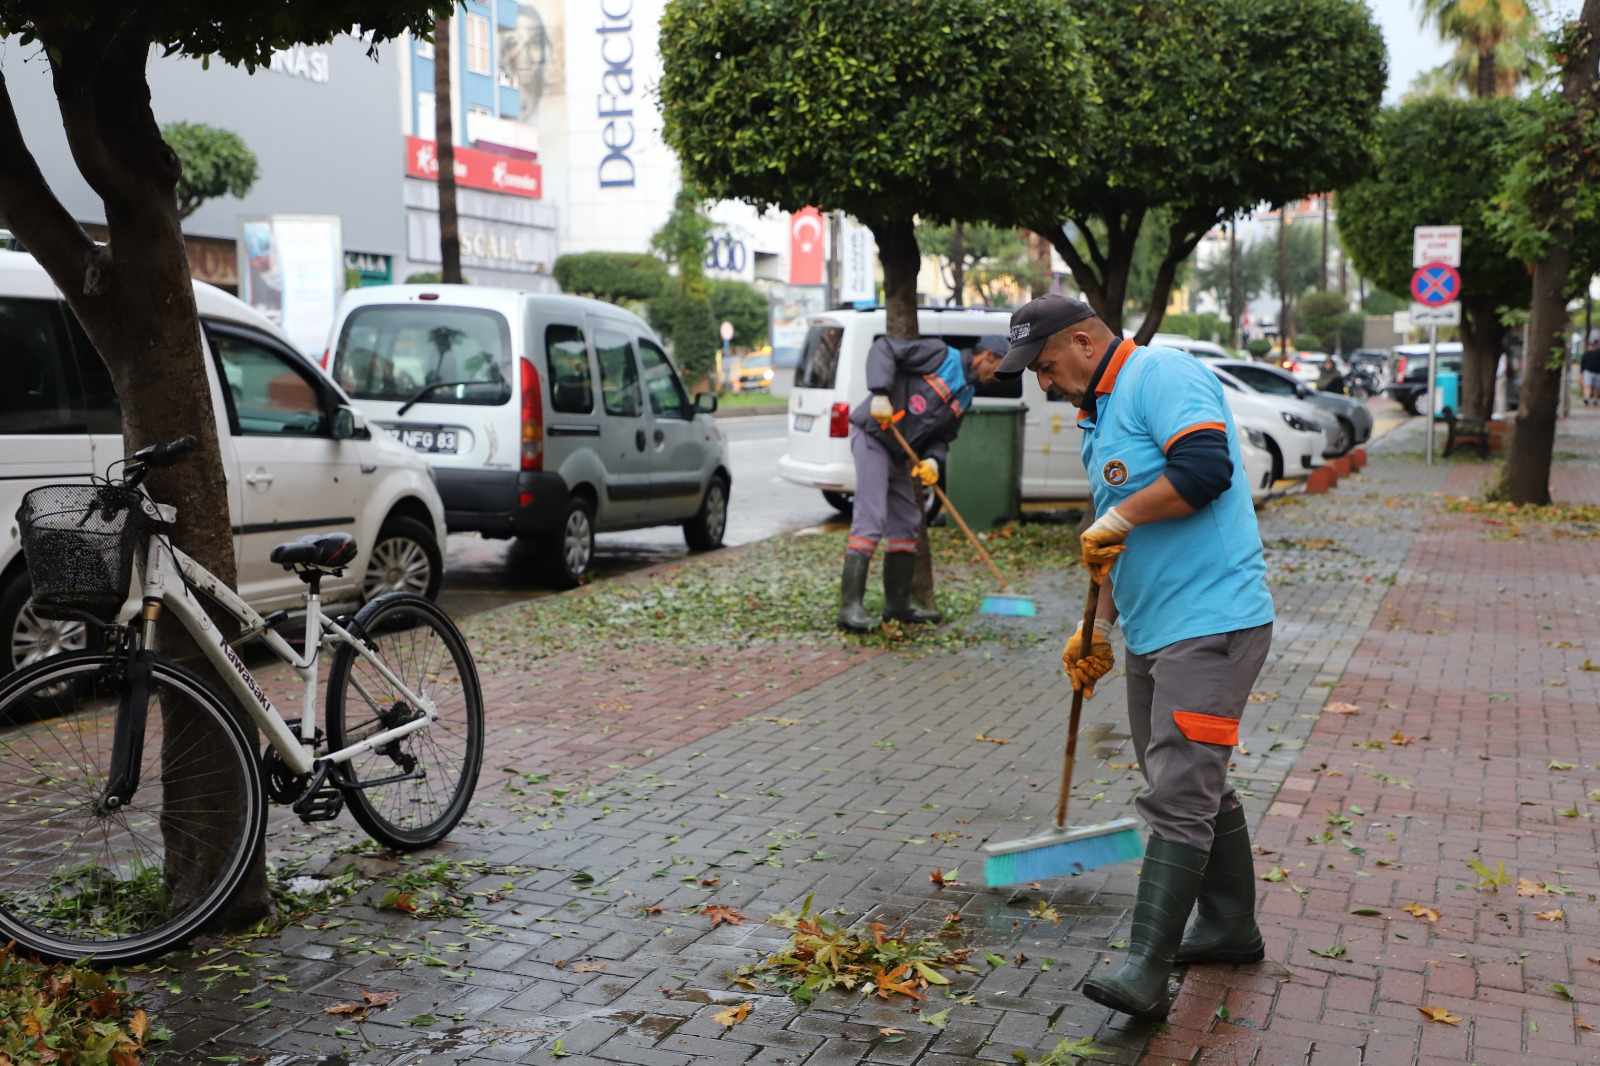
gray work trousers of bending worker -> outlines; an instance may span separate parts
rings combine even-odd
[[[1217,814],[1241,806],[1225,776],[1237,737],[1239,719],[1270,648],[1273,626],[1267,625],[1182,640],[1145,654],[1127,653],[1127,696],[1132,745],[1148,786],[1135,803],[1154,836],[1205,851],[1210,850]]]
[[[871,559],[881,539],[887,552],[915,553],[922,519],[917,493],[904,458],[891,455],[884,445],[867,433],[856,428],[851,431],[850,441],[855,470],[856,487],[847,551]]]

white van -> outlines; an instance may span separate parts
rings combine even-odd
[[[394,588],[434,596],[441,585],[444,510],[426,464],[383,434],[369,433],[345,396],[299,354],[274,324],[232,296],[203,283],[194,284],[212,408],[196,417],[215,417],[227,479],[239,593],[261,613],[298,607],[303,586],[297,577],[268,561],[272,546],[307,533],[343,531],[354,535],[360,552],[344,577],[327,579],[324,595],[331,601],[363,599]],[[82,622],[43,619],[28,607],[30,585],[14,519],[24,492],[43,483],[85,480],[125,454],[118,401],[104,364],[44,270],[26,254],[0,250],[0,347],[9,381],[0,392],[0,512],[6,533],[0,547],[0,674],[58,652],[84,648],[90,635]]]
[[[849,442],[849,412],[867,396],[865,359],[872,342],[886,331],[884,309],[864,311],[840,310],[811,317],[789,400],[788,452],[779,460],[778,473],[788,481],[818,489],[835,508],[848,513],[856,484]],[[1025,408],[1021,494],[1024,501],[1082,500],[1089,495],[1089,483],[1082,464],[1076,406],[1059,392],[1044,393],[1033,373],[979,387],[973,407],[1020,406]],[[967,308],[929,309],[919,309],[919,331],[966,352],[984,335],[1007,335],[1010,312]],[[1258,500],[1272,490],[1273,462],[1256,433],[1248,432],[1240,442],[1253,493]]]
[[[592,562],[594,532],[677,524],[695,551],[721,546],[731,485],[725,442],[714,420],[715,395],[689,397],[657,336],[635,315],[618,306],[585,298],[458,285],[403,285],[360,288],[346,292],[337,313],[325,362],[331,375],[383,428],[426,457],[433,467],[451,531],[476,531],[485,536],[530,538],[553,583],[568,588],[580,582]]]

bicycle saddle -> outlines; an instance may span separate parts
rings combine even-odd
[[[347,565],[355,559],[358,549],[355,539],[348,533],[336,532],[321,534],[312,534],[275,546],[270,553],[270,561],[290,570],[300,567],[313,567],[325,570],[337,570]]]

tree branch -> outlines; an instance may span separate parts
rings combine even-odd
[[[1064,227],[1060,222],[1035,223],[1031,229],[1050,243],[1063,258],[1077,283],[1083,291],[1089,302],[1098,312],[1104,308],[1104,289],[1102,279],[1071,240],[1066,235]],[[1080,231],[1087,232],[1080,226]]]
[[[1135,336],[1137,343],[1146,344],[1157,331],[1164,316],[1178,268],[1188,258],[1204,235],[1215,225],[1222,213],[1214,210],[1192,209],[1176,216],[1168,227],[1167,238],[1167,249],[1158,267],[1149,303],[1143,320]]]
[[[24,142],[3,72],[0,72],[0,205],[9,226],[63,291],[98,295],[108,258],[92,241],[53,193]]]

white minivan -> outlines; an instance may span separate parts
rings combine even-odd
[[[372,420],[432,463],[450,530],[530,539],[554,584],[569,588],[582,580],[592,561],[594,532],[672,524],[682,526],[689,548],[708,551],[723,543],[731,481],[725,441],[714,420],[715,395],[690,398],[658,338],[641,319],[621,307],[591,299],[484,287],[436,284],[367,287],[347,291],[339,307],[324,362],[334,380],[368,412]]]
[[[307,533],[343,531],[354,535],[360,552],[344,577],[329,579],[323,590],[330,601],[363,599],[393,589],[436,595],[443,576],[444,510],[426,464],[384,435],[369,432],[344,395],[297,352],[276,326],[234,297],[203,283],[194,284],[212,403],[200,417],[215,417],[227,479],[239,593],[261,613],[298,607],[302,586],[297,577],[268,561],[272,546]],[[0,391],[0,517],[0,675],[53,653],[84,648],[90,636],[82,622],[42,619],[28,606],[30,585],[14,519],[24,492],[43,483],[85,480],[124,455],[120,408],[106,368],[44,270],[27,254],[0,250],[0,347],[8,382]]]
[[[848,513],[855,486],[854,466],[848,440],[850,411],[866,397],[866,355],[873,341],[886,331],[884,310],[829,311],[810,318],[789,401],[788,452],[779,460],[778,473],[788,481],[818,489],[833,507]],[[973,407],[1021,406],[1025,409],[1021,497],[1026,502],[1085,499],[1090,485],[1082,464],[1076,406],[1059,392],[1045,393],[1034,374],[979,386]],[[965,308],[919,309],[919,331],[963,351],[970,351],[982,336],[1008,334],[1010,314],[1004,311]],[[1241,449],[1255,499],[1271,492],[1274,470],[1265,440],[1241,425]]]

